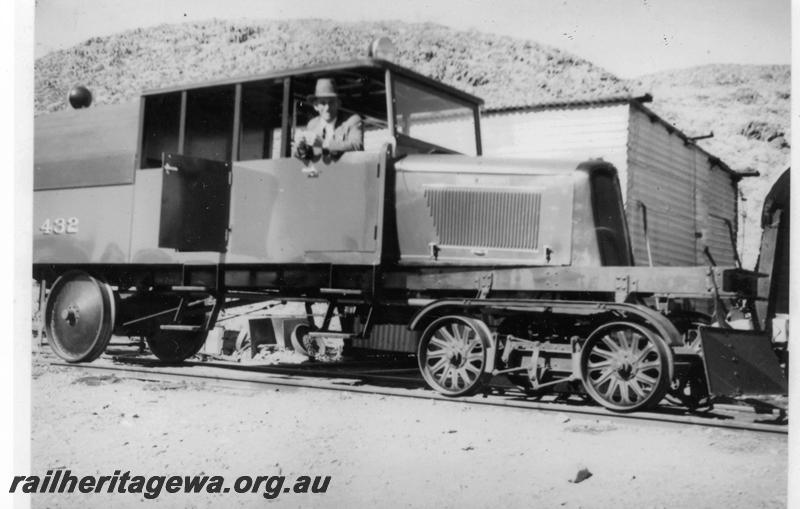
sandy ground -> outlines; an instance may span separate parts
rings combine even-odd
[[[152,500],[133,493],[33,494],[32,507],[135,507],[145,502],[160,507],[357,507],[650,508],[666,507],[721,508],[786,507],[787,436],[698,427],[624,421],[451,403],[290,388],[245,390],[229,387],[139,379],[122,379],[106,373],[48,366],[35,357],[32,387],[32,474],[44,475],[48,469],[70,469],[74,475],[112,475],[116,469],[133,475],[222,475],[230,487],[239,475],[287,476],[284,486],[291,486],[298,475],[332,476],[326,493],[283,493],[270,501],[262,493],[164,494]],[[580,483],[571,482],[584,467],[593,475]]]

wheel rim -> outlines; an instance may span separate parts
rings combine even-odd
[[[303,343],[304,336],[312,329],[308,325],[304,324],[299,324],[295,326],[290,335],[290,341],[292,346],[295,351],[301,354],[309,356],[310,354]]]
[[[614,411],[633,411],[657,404],[664,397],[669,381],[669,357],[668,350],[662,339],[650,331],[636,324],[620,322],[606,325],[594,332],[587,341],[581,354],[581,374],[584,387],[589,395],[599,404]]]
[[[74,271],[64,274],[54,284],[46,303],[45,312],[45,325],[50,344],[57,355],[68,362],[88,362],[94,360],[105,350],[113,331],[115,315],[115,302],[113,291],[109,285],[94,278],[87,273]]]
[[[419,345],[418,360],[423,377],[431,388],[445,395],[458,396],[473,393],[479,389],[491,375],[487,367],[487,361],[490,357],[488,345],[491,338],[487,327],[480,321],[464,317],[444,317],[433,322],[424,332]]]

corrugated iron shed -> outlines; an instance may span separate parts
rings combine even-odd
[[[738,181],[744,176],[699,146],[694,140],[644,105],[653,100],[650,96],[618,96],[487,109],[482,114],[484,155],[509,157],[602,158],[618,167],[635,260],[638,265],[689,265],[714,263],[731,265],[737,262],[735,243],[738,220]]]

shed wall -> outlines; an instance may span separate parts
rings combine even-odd
[[[672,266],[693,265],[697,263],[696,249],[695,158],[693,147],[685,145],[683,139],[669,132],[666,126],[659,122],[653,121],[642,111],[632,108],[630,116],[627,169],[629,177],[626,209],[632,240],[634,257],[636,265],[648,265],[647,242],[649,238],[653,266]],[[647,208],[647,236],[645,236],[643,206]]]
[[[708,189],[710,224],[707,241],[712,256],[718,265],[734,265],[735,261],[733,244],[730,227],[733,231],[733,239],[737,239],[737,187],[731,180],[730,175],[718,167],[710,165],[706,158],[705,165],[709,174],[709,185]],[[724,219],[728,219],[729,223],[725,223]]]
[[[620,172],[619,176],[624,196],[626,185],[626,149],[629,107],[626,103],[600,106],[577,106],[573,108],[484,113],[481,120],[483,152],[487,156],[510,157],[527,157],[581,160],[600,158],[613,164]]]
[[[708,155],[693,144],[687,142],[673,129],[653,118],[652,113],[638,108],[631,108],[628,161],[629,195],[626,209],[630,227],[636,265],[647,265],[646,247],[640,202],[648,208],[648,233],[654,265],[703,265],[711,263],[705,253],[706,245],[716,265],[735,265],[735,247],[731,240],[730,230],[737,231],[737,186],[732,175],[710,161]]]

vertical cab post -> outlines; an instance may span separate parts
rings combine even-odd
[[[179,125],[178,142],[178,147],[177,154],[184,154],[185,146],[186,122],[187,100],[188,94],[185,90],[181,92],[180,115]]]
[[[386,68],[385,73],[386,101],[387,123],[390,136],[394,139],[396,135],[395,120],[395,103],[393,77],[391,71]]]
[[[280,153],[282,157],[291,157],[291,145],[293,134],[292,130],[293,126],[292,109],[292,80],[290,76],[283,79],[282,117],[282,129],[283,135],[281,139],[281,144]]]

